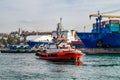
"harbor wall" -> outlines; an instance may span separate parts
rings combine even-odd
[[[85,54],[120,54],[120,48],[79,48],[79,50],[80,50]]]

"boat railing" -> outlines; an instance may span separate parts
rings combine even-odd
[[[51,53],[52,52],[58,52],[63,51],[61,49],[51,48],[50,49],[46,49],[46,51]]]
[[[59,52],[63,51],[74,50],[71,48],[63,49],[57,48],[59,49],[55,48],[49,48],[51,49],[46,49],[47,52]]]

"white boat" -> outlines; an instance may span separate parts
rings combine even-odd
[[[50,35],[33,35],[35,36],[31,35],[33,36],[29,36],[26,38],[27,44],[28,42],[28,45],[32,47],[36,45],[37,47],[42,44],[46,44],[53,43],[52,40],[52,36]]]

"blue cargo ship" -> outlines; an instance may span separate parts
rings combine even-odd
[[[96,17],[96,23],[93,24],[93,28],[91,32],[77,32],[77,36],[81,39],[84,44],[86,48],[120,48],[120,22],[119,20],[115,20],[101,21],[102,20],[102,16],[100,14],[100,17],[99,15],[97,19]]]
[[[80,38],[83,42],[86,48],[99,48],[97,47],[102,48],[109,48],[107,47],[112,48],[120,48],[120,34],[114,33],[83,33],[77,32],[78,37],[80,37]]]

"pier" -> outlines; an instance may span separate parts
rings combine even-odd
[[[81,48],[78,50],[80,50],[85,54],[120,54],[120,48]]]
[[[36,50],[24,49],[1,49],[0,52],[3,53],[36,53],[37,51]]]

